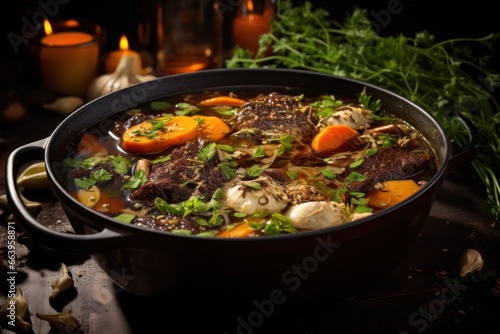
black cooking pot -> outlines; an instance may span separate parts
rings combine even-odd
[[[471,160],[478,145],[478,137],[474,128],[467,121],[463,122],[471,137],[471,143],[459,154],[453,155],[450,143],[440,124],[427,112],[414,103],[394,93],[366,83],[334,76],[298,70],[266,69],[219,69],[165,77],[115,92],[90,102],[66,118],[55,130],[50,137],[18,148],[10,155],[7,165],[7,189],[10,203],[21,227],[36,242],[48,249],[73,254],[90,254],[110,277],[122,288],[135,295],[148,296],[158,294],[185,295],[189,290],[197,300],[264,300],[279,304],[325,299],[339,300],[360,294],[391,271],[405,255],[427,217],[436,195],[450,167]],[[125,110],[146,102],[179,94],[192,93],[210,90],[233,91],[251,90],[332,94],[339,97],[356,99],[365,87],[367,94],[381,100],[385,109],[405,120],[422,132],[433,148],[438,166],[437,173],[416,195],[401,203],[372,216],[351,223],[324,229],[294,234],[241,239],[213,238],[177,235],[122,223],[86,207],[74,199],[62,186],[61,162],[66,146],[86,129],[97,124],[102,133],[106,133],[111,125],[110,119]],[[38,160],[44,160],[52,190],[64,209],[76,233],[70,234],[57,232],[41,225],[24,206],[15,180],[23,165]]]

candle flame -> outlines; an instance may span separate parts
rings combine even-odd
[[[127,35],[122,35],[119,42],[119,46],[120,50],[127,50],[129,49],[129,45],[128,40],[126,36]]]
[[[53,32],[52,26],[51,25],[49,21],[45,18],[43,22],[45,34],[48,35],[52,34]]]
[[[254,11],[254,7],[253,2],[252,0],[247,0],[247,8],[248,12],[252,12]]]

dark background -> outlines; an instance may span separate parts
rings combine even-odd
[[[155,0],[113,1],[107,0],[8,0],[3,2],[0,11],[0,23],[2,27],[0,50],[0,90],[11,89],[30,80],[33,76],[33,70],[30,66],[29,56],[22,47],[20,52],[15,53],[7,37],[9,31],[20,35],[23,24],[22,18],[32,20],[34,14],[42,9],[41,5],[49,6],[52,10],[57,6],[53,18],[73,18],[87,19],[100,24],[108,32],[103,52],[107,52],[118,48],[118,41],[121,34],[127,34],[131,49],[148,51],[153,54],[156,47],[154,39],[143,45],[139,42],[137,26],[140,21],[152,21],[155,16]],[[312,0],[313,5],[327,9],[334,20],[340,21],[357,6],[368,10],[370,20],[379,25],[381,35],[405,34],[411,36],[420,31],[426,30],[435,35],[438,40],[459,37],[479,37],[500,32],[500,22],[497,11],[485,0],[468,1],[460,3],[456,2],[447,2],[453,6],[442,2],[427,0],[391,0],[345,1]],[[231,10],[223,19],[224,35],[224,46],[228,49],[231,44],[230,37]],[[491,51],[494,60],[491,65],[497,67],[499,57]],[[237,0],[219,0],[228,4],[233,3]],[[495,49],[499,48],[499,43],[496,43]],[[481,50],[482,53],[490,51]],[[298,3],[302,1],[294,0]]]

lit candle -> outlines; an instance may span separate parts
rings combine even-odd
[[[246,7],[247,13],[241,13],[241,15],[236,16],[233,22],[233,42],[241,48],[250,50],[254,55],[257,53],[259,46],[259,41],[260,35],[270,32],[270,21],[273,14],[271,10],[267,10],[262,14],[255,13],[252,0],[247,0],[244,4]]]
[[[54,32],[48,20],[44,21],[45,36],[40,40],[41,45],[40,54],[40,62],[43,86],[46,90],[73,96],[85,96],[89,82],[97,75],[99,52],[99,46],[94,36],[85,32],[73,31]],[[76,24],[73,19],[71,24]]]
[[[116,69],[122,57],[126,55],[134,57],[134,67],[135,73],[139,74],[143,74],[142,66],[142,62],[139,54],[135,51],[129,49],[129,45],[127,37],[124,35],[122,35],[119,42],[119,50],[112,51],[108,56],[105,63],[105,69],[106,73],[113,73]]]

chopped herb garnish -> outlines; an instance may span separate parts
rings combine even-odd
[[[336,174],[333,170],[327,169],[323,169],[319,171],[321,172],[321,174],[328,179],[332,180],[336,178]]]
[[[161,101],[153,101],[150,106],[152,109],[157,111],[161,110],[165,110],[172,107],[172,104],[167,102]]]
[[[184,235],[192,235],[192,231],[184,229],[175,229],[171,231],[173,234]]]
[[[171,160],[171,156],[169,155],[163,157],[159,157],[153,160],[151,160],[151,164],[156,164],[166,162]]]
[[[122,189],[136,189],[140,187],[147,182],[147,178],[146,174],[144,170],[138,170],[128,181],[123,184]]]
[[[359,103],[366,109],[373,111],[378,111],[382,106],[382,102],[379,100],[371,101],[372,97],[371,95],[367,95],[366,92],[366,87],[365,87],[359,97]]]
[[[262,229],[265,234],[270,235],[276,235],[284,233],[294,233],[298,231],[293,225],[290,219],[281,214],[274,212],[271,216],[269,221],[261,224],[257,223],[250,223],[249,225],[254,229]]]
[[[246,184],[245,182],[245,186],[249,188],[251,188],[255,190],[260,190],[262,189],[262,185],[260,183],[256,182],[247,182]]]
[[[359,205],[361,206],[357,206],[354,211],[356,213],[369,213],[373,212],[373,209],[371,207],[364,205]]]
[[[114,218],[114,219],[124,223],[128,224],[132,223],[136,216],[135,214],[129,214],[123,213],[115,217]]]
[[[366,176],[356,172],[351,172],[347,178],[345,179],[349,182],[361,182],[366,180],[367,178]]]
[[[113,175],[104,169],[98,169],[90,174],[89,177],[83,178],[77,178],[75,179],[75,183],[78,187],[82,189],[86,189],[93,185],[97,183],[102,182],[108,181],[112,179]]]
[[[260,147],[258,147],[254,150],[253,155],[252,153],[253,158],[261,158],[266,156],[265,153],[264,149],[263,148],[259,146]]]
[[[290,135],[286,135],[281,138],[280,139],[280,148],[278,152],[279,156],[280,155],[287,153],[292,147],[292,142],[294,141],[294,137]]]
[[[217,148],[218,148],[223,151],[230,153],[233,153],[234,152],[234,148],[232,146],[228,145],[221,144],[217,144]]]
[[[122,156],[116,156],[111,159],[111,163],[118,174],[123,175],[127,173],[131,165],[130,161],[124,157]]]
[[[215,156],[216,152],[216,143],[210,143],[210,144],[204,147],[199,150],[198,158],[203,162],[205,162],[211,159]]]
[[[237,114],[238,110],[238,108],[234,108],[226,106],[220,106],[213,108],[214,111],[223,116],[232,116]]]
[[[178,116],[184,116],[195,113],[199,111],[199,109],[197,106],[187,103],[185,103],[181,102],[183,103],[179,103],[175,106],[180,110],[176,110],[175,113]]]
[[[236,173],[234,169],[230,167],[230,165],[226,162],[221,162],[218,166],[226,178],[226,179],[231,180],[236,177]]]
[[[351,168],[355,168],[360,166],[364,161],[364,159],[360,159],[355,161],[348,166]]]
[[[256,177],[260,175],[264,170],[258,165],[254,165],[247,169],[247,175],[251,177]]]
[[[217,235],[213,232],[209,231],[204,231],[206,232],[201,232],[196,235],[199,237],[214,237]]]

